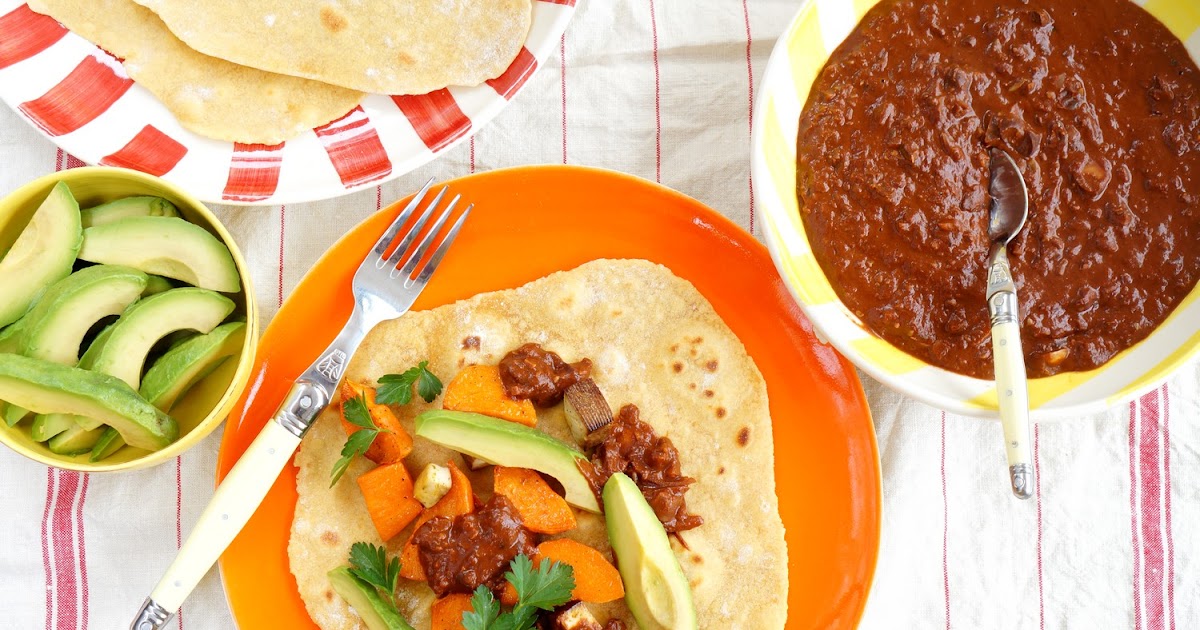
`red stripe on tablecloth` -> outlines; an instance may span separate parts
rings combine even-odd
[[[54,571],[50,555],[50,539],[48,534],[50,530],[50,519],[51,509],[56,492],[56,479],[53,468],[47,467],[46,496],[41,531],[42,554],[45,580],[45,604],[46,608],[45,625],[46,630],[50,630],[53,626],[53,603],[52,599]],[[59,150],[59,159],[61,160],[61,150]]]
[[[1147,630],[1162,630],[1165,626],[1163,578],[1165,574],[1164,549],[1164,532],[1161,524],[1162,512],[1162,432],[1160,396],[1161,391],[1157,389],[1139,398],[1140,419],[1138,435],[1139,451],[1140,507],[1139,514],[1142,542],[1142,561],[1141,565],[1143,596],[1142,602],[1145,609]]]
[[[176,533],[177,550],[181,548],[182,540],[182,455],[176,457]],[[184,612],[182,604],[176,614],[177,626],[179,630],[183,630],[184,624]]]
[[[468,133],[471,128],[471,121],[461,109],[448,89],[443,88],[426,94],[418,95],[392,95],[392,99],[406,117],[426,146],[432,151],[436,152]]]
[[[536,70],[537,66],[537,61],[533,54],[526,48],[522,47],[514,60],[502,75],[485,82],[508,101]]]
[[[1163,403],[1163,466],[1165,481],[1164,493],[1166,540],[1167,579],[1166,584],[1167,605],[1166,610],[1170,630],[1175,630],[1174,583],[1175,579],[1174,570],[1174,551],[1171,500],[1172,482],[1170,460],[1170,443],[1169,420],[1170,398],[1168,386],[1165,382],[1162,387]]]
[[[277,188],[283,159],[282,152],[285,143],[273,145],[235,143],[226,184],[221,197],[227,200],[250,202],[264,200],[274,194]]]
[[[98,50],[78,64],[65,78],[40,97],[20,104],[18,109],[48,135],[57,136],[75,131],[92,121],[103,113],[125,93],[133,84],[117,60],[104,51]]]
[[[473,135],[469,140],[469,172],[473,174],[476,170],[475,151],[475,139]]]
[[[367,183],[383,178],[392,172],[392,165],[373,124],[361,106],[357,106],[341,118],[313,130],[323,145],[343,185],[348,188]]]
[[[65,169],[69,169],[78,168],[86,166],[85,162],[74,156],[70,154],[65,154],[64,167]]]
[[[1041,486],[1040,455],[1040,426],[1035,423],[1033,427],[1033,462],[1035,478],[1036,522],[1036,552],[1038,589],[1039,625],[1040,630],[1045,630],[1044,587],[1043,554],[1043,520]]]
[[[32,11],[26,3],[0,17],[0,69],[7,67],[36,55],[58,41],[66,34],[67,30],[53,18]]]
[[[55,498],[51,519],[52,525],[51,540],[54,558],[55,622],[55,630],[73,630],[77,628],[78,612],[78,597],[74,540],[72,534],[72,510],[80,485],[80,475],[76,471],[58,471],[60,486]]]
[[[1133,554],[1133,590],[1135,630],[1141,630],[1142,607],[1141,602],[1141,550],[1138,521],[1138,467],[1136,463],[1137,450],[1135,446],[1135,437],[1137,433],[1137,424],[1138,410],[1136,401],[1130,401],[1129,438],[1130,484],[1131,527]]]
[[[151,125],[146,125],[120,150],[101,159],[100,164],[121,167],[137,170],[156,176],[161,176],[172,170],[186,154],[188,150],[185,146]]]
[[[746,34],[746,62],[748,77],[748,126],[750,142],[752,142],[754,99],[754,78],[752,62],[752,39],[751,26],[748,8],[748,0],[742,0],[743,12]],[[749,173],[748,178],[749,202],[749,230],[753,235],[755,226],[755,202],[753,188],[753,176]]]
[[[90,474],[83,474],[79,502],[76,508],[76,537],[78,560],[80,575],[81,606],[82,610],[80,628],[86,630],[88,626],[89,604],[89,591],[85,534],[85,526],[83,516],[83,509],[87,496],[87,492],[90,480]]]
[[[285,206],[280,205],[280,234],[279,245],[278,268],[278,284],[277,307],[282,307],[284,289],[283,286],[284,282],[285,254],[285,225],[286,221],[285,217],[286,211]]]
[[[565,39],[565,32],[560,38],[560,73],[562,120],[562,163],[567,165],[567,99],[566,76]]]
[[[941,418],[940,472],[941,480],[941,487],[943,502],[943,540],[942,559],[946,628],[949,630],[951,626],[950,615],[950,592],[948,572],[948,511],[946,465],[946,413],[942,411]]]
[[[567,6],[572,6],[572,7],[576,5],[576,0],[538,0],[548,4],[555,4]]]
[[[658,53],[658,39],[656,21],[654,0],[648,0],[652,35],[652,56],[654,69],[655,87],[655,124],[656,128],[655,141],[656,175],[656,182],[661,184],[661,141],[662,131],[661,122],[660,73]]]

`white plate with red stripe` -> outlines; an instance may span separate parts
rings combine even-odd
[[[130,79],[116,58],[47,17],[33,12],[22,0],[0,0],[0,99],[60,148],[88,163],[132,168],[165,178],[207,202],[235,204],[283,204],[327,199],[372,186],[417,168],[472,135],[505,107],[555,48],[573,14],[576,0],[533,0],[531,30],[517,58],[502,76],[475,87],[454,86],[422,95],[408,96],[368,95],[360,105],[341,118],[279,145],[251,145],[206,139],[183,128],[157,99]]]

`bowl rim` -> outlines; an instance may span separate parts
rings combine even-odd
[[[158,465],[181,454],[203,440],[224,421],[248,384],[259,333],[258,307],[248,266],[236,242],[223,224],[210,209],[195,197],[180,187],[166,180],[142,172],[124,168],[103,166],[86,166],[46,174],[28,182],[0,197],[0,206],[11,198],[49,187],[60,181],[71,182],[99,175],[106,175],[163,188],[186,205],[188,211],[200,216],[229,249],[241,282],[247,329],[240,356],[230,384],[209,413],[189,431],[164,448],[125,462],[105,464],[60,459],[32,447],[8,430],[0,431],[0,442],[15,452],[31,460],[56,468],[81,472],[112,472],[141,469]]]
[[[859,369],[891,389],[941,410],[957,415],[999,420],[998,409],[971,404],[964,398],[947,394],[934,388],[914,384],[909,376],[912,372],[890,372],[870,357],[853,348],[846,338],[831,334],[825,329],[824,316],[816,313],[817,306],[808,302],[787,274],[780,228],[774,215],[778,210],[766,199],[776,197],[770,188],[772,178],[767,161],[764,140],[766,132],[768,101],[780,88],[777,78],[788,64],[788,48],[802,19],[810,12],[818,9],[819,0],[803,0],[775,43],[760,82],[753,109],[754,119],[751,131],[751,170],[753,194],[762,212],[764,225],[763,237],[775,265],[796,302],[810,320],[819,339],[833,346]],[[1102,413],[1134,400],[1164,383],[1183,366],[1200,354],[1200,336],[1179,346],[1182,351],[1173,353],[1154,364],[1134,386],[1126,386],[1108,396],[1093,396],[1068,405],[1030,409],[1030,417],[1035,421],[1053,420],[1076,416]],[[905,353],[923,370],[936,370],[960,379],[981,384],[993,384],[990,380],[978,379],[945,370]],[[1144,343],[1182,307],[1182,302],[1145,338],[1127,348],[1096,369],[1101,369]],[[851,320],[852,324],[874,338],[883,339],[860,322]],[[848,312],[840,297],[835,294],[835,305]],[[1199,282],[1188,295],[1200,291]],[[886,340],[882,340],[891,348],[903,352]],[[809,237],[806,231],[803,236],[806,244]]]

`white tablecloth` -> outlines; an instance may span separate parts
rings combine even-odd
[[[1128,628],[1147,629],[1200,628],[1200,538],[1191,531],[1200,521],[1200,369],[1194,360],[1160,389],[1104,415],[1041,424],[1034,435],[1040,498],[1020,503],[1008,493],[999,424],[952,416],[905,398],[864,377],[879,439],[884,481],[884,524],[876,577],[863,619],[862,628]],[[754,80],[760,76],[775,39],[800,3],[793,0],[583,0],[559,51],[502,114],[474,138],[424,168],[374,189],[331,201],[282,207],[216,208],[251,263],[264,325],[313,261],[348,227],[424,182],[512,165],[563,162],[612,168],[657,181],[695,197],[758,234],[749,181],[749,120]],[[210,497],[220,430],[177,460],[153,469],[121,475],[83,475],[49,469],[0,448],[0,628],[124,628]],[[7,109],[0,109],[0,194],[42,174],[78,163],[32,131]],[[233,627],[215,571],[205,579],[179,615],[179,627],[194,630]]]

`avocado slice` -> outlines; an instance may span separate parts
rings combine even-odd
[[[394,608],[385,602],[374,587],[352,574],[348,567],[340,567],[331,571],[327,575],[333,590],[349,604],[364,622],[369,630],[413,630],[412,626],[396,612]]]
[[[83,338],[95,323],[104,317],[120,314],[140,297],[147,283],[147,275],[129,267],[113,265],[97,265],[80,270],[50,287],[29,313],[30,320],[22,337],[21,354],[65,365],[74,365],[78,363]]]
[[[49,440],[48,447],[51,452],[62,455],[73,456],[90,452],[101,437],[104,432],[104,428],[98,428],[90,431],[74,425]]]
[[[146,402],[127,384],[112,376],[13,354],[1,354],[0,359],[0,398],[39,413],[68,413],[96,418],[116,429],[130,445],[149,450],[158,450],[173,442],[178,437],[178,425],[175,420]]]
[[[103,426],[104,422],[83,416],[63,413],[54,413],[52,414],[40,414],[33,419],[35,428],[40,418],[42,423],[46,423],[53,428],[68,420],[82,428],[89,431]],[[98,333],[80,359],[79,367],[87,369],[91,364],[111,332],[113,326],[111,323]]]
[[[135,388],[140,386],[143,365],[150,350],[159,339],[177,330],[196,330],[202,333],[210,332],[233,311],[235,305],[231,300],[213,291],[191,287],[170,290],[142,299],[129,306],[113,326],[103,345],[88,366],[92,370],[114,376]]]
[[[578,462],[587,458],[580,451],[534,428],[474,413],[445,410],[430,410],[419,415],[415,420],[416,435],[470,456],[498,465],[533,469],[551,476],[561,483],[566,493],[565,500],[576,507],[596,513],[601,511],[590,485],[579,469]]]
[[[75,417],[68,414],[39,414],[34,417],[31,428],[31,435],[34,440],[40,442],[45,442],[57,435],[69,429],[77,426],[73,419]]]
[[[607,481],[602,492],[608,536],[617,561],[618,569],[624,584],[626,603],[641,630],[695,630],[698,625],[691,589],[661,523],[635,483],[623,473],[615,473]]]
[[[119,199],[81,211],[82,226],[86,228],[114,222],[125,218],[145,216],[178,217],[178,212],[175,205],[163,198],[150,196],[137,196]]]
[[[78,257],[89,262],[126,265],[146,272],[172,278],[200,288],[229,293],[240,291],[240,279],[230,251],[222,242],[203,228],[179,218],[142,216],[126,218],[83,230],[83,243]]]
[[[149,402],[163,411],[168,411],[177,399],[192,386],[209,374],[228,358],[239,353],[245,340],[246,324],[242,322],[231,322],[217,327],[207,334],[195,336],[174,346],[152,364],[142,380],[140,394]]]
[[[169,280],[161,276],[153,275],[147,276],[147,284],[141,296],[146,297],[170,290],[176,287]]]
[[[24,317],[0,330],[0,353],[18,353],[21,343],[22,334],[25,324],[28,320]]]
[[[93,447],[89,459],[92,462],[98,462],[110,456],[125,445],[124,441],[116,430],[111,427],[106,427],[99,439]]]
[[[11,248],[0,260],[0,327],[10,324],[20,319],[47,287],[70,274],[81,245],[81,219],[78,205],[66,184],[61,182],[55,185]]]

